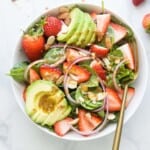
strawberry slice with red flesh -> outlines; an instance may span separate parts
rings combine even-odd
[[[150,13],[147,14],[143,17],[142,24],[145,30],[149,33],[150,33]]]
[[[94,60],[91,64],[92,69],[93,69],[102,80],[106,80],[106,71],[99,62],[95,61]]]
[[[109,14],[101,14],[96,16],[97,28],[97,32],[98,38],[100,41],[105,34],[107,30],[111,19],[111,15]]]
[[[109,49],[95,44],[90,47],[90,51],[96,54],[97,57],[101,58],[106,57],[109,51]]]
[[[128,89],[126,103],[126,108],[128,106],[131,101],[133,97],[135,92],[135,88],[129,87]],[[121,93],[119,93],[119,97],[122,99],[124,91],[125,90],[121,90]]]
[[[30,68],[29,73],[29,82],[31,83],[37,80],[40,80],[40,76],[39,75],[34,69]]]
[[[56,122],[54,125],[54,130],[56,134],[60,136],[64,136],[70,129],[71,125],[70,124],[71,121],[73,121],[73,119],[68,117],[64,119]]]
[[[144,3],[144,0],[132,0],[132,1],[135,6],[139,6],[143,1]]]
[[[76,80],[77,80],[78,83],[82,83],[83,82],[88,81],[91,75],[91,73],[86,69],[77,65],[73,65],[69,72],[70,74],[74,75]],[[65,72],[70,65],[70,63],[66,62],[63,64],[63,68]]]
[[[123,45],[117,48],[122,51],[124,58],[128,60],[128,67],[133,70],[135,69],[135,66],[133,54],[132,50],[129,44],[127,43]]]
[[[113,44],[117,43],[118,42],[122,39],[127,35],[127,29],[124,27],[118,24],[114,23],[111,22],[109,25],[109,26],[113,31]]]
[[[55,82],[62,74],[61,70],[57,68],[51,67],[48,65],[42,65],[40,68],[40,74],[42,78],[46,80],[50,80]]]
[[[108,103],[108,108],[109,112],[111,112],[120,111],[121,107],[121,104],[122,102],[118,94],[115,90],[110,88],[106,88],[107,97]]]
[[[40,59],[42,56],[44,49],[45,40],[43,36],[32,36],[27,34],[23,36],[22,41],[22,47],[27,57],[30,61],[34,61]]]
[[[61,20],[58,19],[58,18],[51,16],[49,16],[45,18],[45,23],[43,27],[45,36],[49,37],[50,36],[55,36],[60,32],[62,25]]]
[[[82,55],[77,51],[73,49],[69,48],[66,50],[66,56],[67,62],[72,62],[81,57]]]
[[[83,109],[79,109],[78,115],[79,119],[78,124],[78,128],[80,131],[87,132],[94,130],[98,125],[102,123],[102,118],[101,118],[95,114],[94,113],[90,113],[87,111]]]

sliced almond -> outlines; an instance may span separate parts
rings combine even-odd
[[[103,36],[101,32],[97,31],[96,30],[97,40],[100,42],[102,40]]]
[[[98,93],[97,96],[97,101],[103,100],[106,96],[106,93],[102,92],[104,93]]]
[[[105,38],[105,44],[108,49],[111,49],[113,45],[112,42],[111,37],[107,36]]]
[[[60,7],[59,9],[59,13],[69,12],[70,11],[68,7]]]
[[[67,17],[64,21],[65,24],[68,25],[71,23],[71,18],[69,17]]]
[[[76,125],[78,123],[79,119],[80,118],[77,118],[73,120],[74,121],[68,122],[72,125]]]
[[[62,75],[62,77],[61,75],[57,81],[56,80],[56,85],[58,85],[62,84],[64,79],[64,75]]]
[[[58,16],[59,19],[64,19],[69,18],[70,13],[68,12],[63,12],[65,13],[60,13]]]
[[[67,82],[68,82],[68,88],[73,89],[77,88],[77,81],[73,79],[70,77],[69,78]]]
[[[96,94],[92,92],[88,92],[88,98],[93,101],[96,101],[97,99],[97,95]]]
[[[85,116],[90,119],[91,119],[91,113],[88,112],[88,114],[87,112]]]
[[[108,120],[113,120],[117,117],[112,113],[108,114]]]
[[[55,41],[55,37],[54,36],[50,36],[47,40],[47,43],[45,45],[45,50],[48,50],[50,47]]]

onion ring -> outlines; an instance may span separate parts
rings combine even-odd
[[[30,62],[30,66],[29,64],[28,67],[26,69],[24,73],[24,77],[27,82],[29,82],[28,75],[28,73],[30,69],[31,68],[35,65],[39,63],[41,63],[46,64],[44,63],[49,63],[48,59],[40,59],[35,61],[31,63]],[[53,64],[49,64],[50,67],[56,67],[61,64],[61,63],[65,61],[66,57],[66,55],[65,55],[58,60],[58,61]],[[64,49],[65,50],[67,46],[68,45],[63,45]]]
[[[47,60],[45,59],[40,59],[35,61],[31,63],[30,62],[30,66],[29,64],[24,73],[24,77],[27,82],[29,81],[28,78],[28,73],[30,69],[31,68],[35,65],[39,63],[47,63]]]
[[[69,48],[75,49],[84,53],[88,55],[91,55],[91,51],[90,53],[88,50],[80,48],[75,46],[71,46],[67,45],[68,49]],[[56,44],[50,47],[51,48],[60,48],[65,46],[65,44]]]
[[[113,83],[115,88],[118,92],[122,92],[120,91],[122,90],[117,83],[116,78],[116,77],[118,70],[122,64],[126,62],[128,60],[124,59],[115,67],[115,69],[113,73],[113,77],[112,75]]]
[[[85,57],[81,57],[72,62],[67,69],[66,73],[65,71],[64,80],[64,84],[63,82],[64,86],[64,90],[67,97],[69,101],[75,104],[79,104],[79,102],[78,102],[74,99],[73,99],[69,93],[68,86],[67,82],[68,84],[68,76],[70,69],[71,71],[72,66],[79,62],[86,60],[88,60],[95,59],[91,56],[83,56]]]
[[[76,101],[76,100],[72,98],[69,92],[68,86],[67,82],[68,84],[68,76],[70,69],[71,71],[72,66],[79,62],[86,60],[96,59],[94,57],[90,56],[83,56],[85,57],[81,57],[75,60],[75,61],[70,64],[64,76],[64,89],[66,96],[71,103],[72,101],[72,103],[77,105],[80,104],[80,103]],[[92,110],[92,112],[98,112],[104,109],[104,108],[106,104],[106,102],[104,98],[104,103],[102,107]],[[106,92],[105,87],[101,78],[99,76],[99,81],[104,92]]]
[[[85,131],[80,131],[72,125],[70,126],[71,130],[72,130],[77,133],[81,135],[87,136],[90,135],[95,134],[102,130],[106,125],[108,122],[108,118],[107,120],[109,112],[108,107],[108,101],[106,96],[105,100],[106,104],[106,110],[105,117],[102,124],[99,125],[96,129],[92,131],[88,131],[84,132]]]

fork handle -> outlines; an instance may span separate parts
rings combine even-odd
[[[123,124],[124,118],[125,109],[126,105],[126,101],[128,88],[128,84],[126,84],[124,90],[123,98],[121,107],[120,114],[116,129],[115,134],[114,141],[113,142],[113,146],[112,150],[119,150],[121,136]]]

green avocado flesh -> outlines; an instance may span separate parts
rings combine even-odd
[[[63,35],[58,36],[57,40],[63,42],[67,42],[70,38],[75,32],[77,30],[78,26],[79,25],[81,20],[80,20],[83,13],[80,9],[76,8],[74,8],[71,12],[70,14],[71,18],[71,22],[69,26],[68,31],[66,34],[61,34]]]
[[[66,42],[68,44],[72,44],[77,46],[84,47],[91,43],[95,42],[96,32],[96,25],[88,13],[86,13],[82,12],[79,8],[75,8],[71,10],[70,14],[71,18],[71,22],[68,28],[68,29],[67,33],[62,34],[57,37],[57,40],[60,42]]]
[[[63,119],[67,116],[68,116],[71,110],[71,108],[68,104],[64,94],[59,88],[50,81],[38,80],[29,85],[26,92],[26,111],[33,121],[42,125],[46,125],[51,126],[57,121]]]
[[[73,34],[77,36],[71,36],[71,37],[67,42],[67,44],[74,44],[77,40],[81,33],[80,33],[83,27],[85,19],[85,14],[81,12],[81,15],[79,21],[80,19],[79,25],[78,25],[76,30]]]

